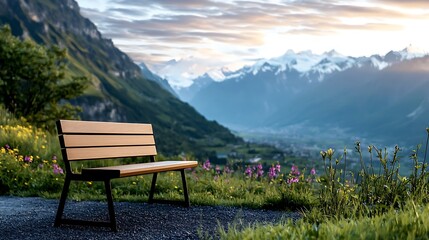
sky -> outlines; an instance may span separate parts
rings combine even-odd
[[[334,49],[344,55],[357,57],[377,54],[384,55],[391,50],[401,50],[410,45],[429,52],[429,0],[252,0],[77,0],[81,10],[81,14],[94,22],[104,37],[112,39],[115,45],[130,56],[137,63],[143,62],[153,71],[166,78],[173,87],[183,87],[192,83],[191,79],[211,70],[226,67],[234,70],[260,59],[282,56],[289,49],[297,52],[310,50],[314,53],[320,54]]]

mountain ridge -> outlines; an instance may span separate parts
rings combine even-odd
[[[222,82],[213,82],[194,94],[194,98],[188,101],[209,119],[214,119],[237,131],[252,131],[259,129],[276,131],[287,130],[294,126],[301,126],[301,132],[313,136],[324,129],[339,129],[346,134],[374,139],[383,138],[384,142],[391,144],[398,142],[409,144],[417,142],[415,137],[427,127],[429,116],[428,98],[424,89],[429,89],[429,55],[409,54],[405,49],[401,51],[392,51],[383,56],[375,55],[368,57],[352,58],[340,56],[331,51],[331,60],[326,55],[320,55],[310,61],[305,57],[312,56],[312,52],[304,52],[299,60],[289,57],[296,53],[290,52],[272,61],[261,60],[252,66],[247,66],[233,73]],[[301,61],[306,65],[294,68]],[[276,64],[281,57],[287,60]],[[317,129],[311,133],[305,129]]]

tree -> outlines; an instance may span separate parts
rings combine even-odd
[[[80,108],[73,106],[66,101],[81,95],[86,87],[88,80],[84,77],[70,77],[66,72],[66,50],[55,46],[48,48],[38,44],[31,40],[21,40],[11,34],[11,30],[9,26],[4,26],[0,28],[0,100],[7,110],[18,117],[23,117],[37,126],[42,127],[53,124],[51,123],[57,119],[64,118],[73,118],[80,110]]]

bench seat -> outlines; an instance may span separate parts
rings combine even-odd
[[[154,173],[179,170],[189,168],[193,168],[198,165],[198,161],[161,161],[157,162],[153,162],[133,164],[114,166],[105,167],[87,168],[82,169],[82,176],[93,176],[103,178],[117,178],[134,176]]]

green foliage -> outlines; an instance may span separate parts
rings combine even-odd
[[[354,220],[347,219],[341,220],[328,220],[318,225],[307,222],[301,219],[296,222],[287,221],[277,224],[271,224],[263,225],[259,224],[250,226],[240,226],[234,223],[228,227],[228,231],[221,227],[219,233],[221,239],[323,239],[394,239],[427,239],[429,232],[429,205],[416,205],[411,201],[406,204],[403,210],[399,211],[393,208],[382,215],[374,217],[364,217]]]
[[[425,203],[429,202],[428,193],[429,193],[428,182],[429,181],[427,169],[426,157],[428,149],[427,143],[423,160],[419,159],[420,145],[414,150],[410,156],[414,170],[408,178],[399,175],[400,161],[399,152],[402,150],[396,145],[391,156],[386,149],[382,150],[372,145],[368,146],[368,151],[370,155],[369,161],[364,161],[360,142],[356,142],[355,149],[359,156],[360,169],[355,177],[351,171],[346,169],[346,164],[340,165],[342,161],[346,162],[347,158],[347,149],[335,159],[333,150],[322,151],[321,154],[325,168],[325,174],[322,178],[319,194],[319,203],[318,208],[312,209],[307,215],[309,221],[319,223],[328,217],[337,219],[358,217],[365,216],[375,216],[383,213],[392,207],[400,208],[409,200],[419,203]],[[374,165],[373,157],[374,153],[379,166],[378,170]],[[429,131],[426,139],[429,140]]]
[[[11,29],[7,26],[3,26],[0,30],[0,100],[8,111],[19,117],[24,117],[30,122],[40,127],[47,124],[53,127],[53,122],[60,118],[69,118],[76,115],[79,109],[61,101],[71,99],[81,94],[86,86],[87,79],[83,77],[74,77],[71,79],[66,79],[65,69],[66,65],[66,51],[55,46],[48,48],[37,44],[30,40],[26,40],[22,41],[11,34]]]

